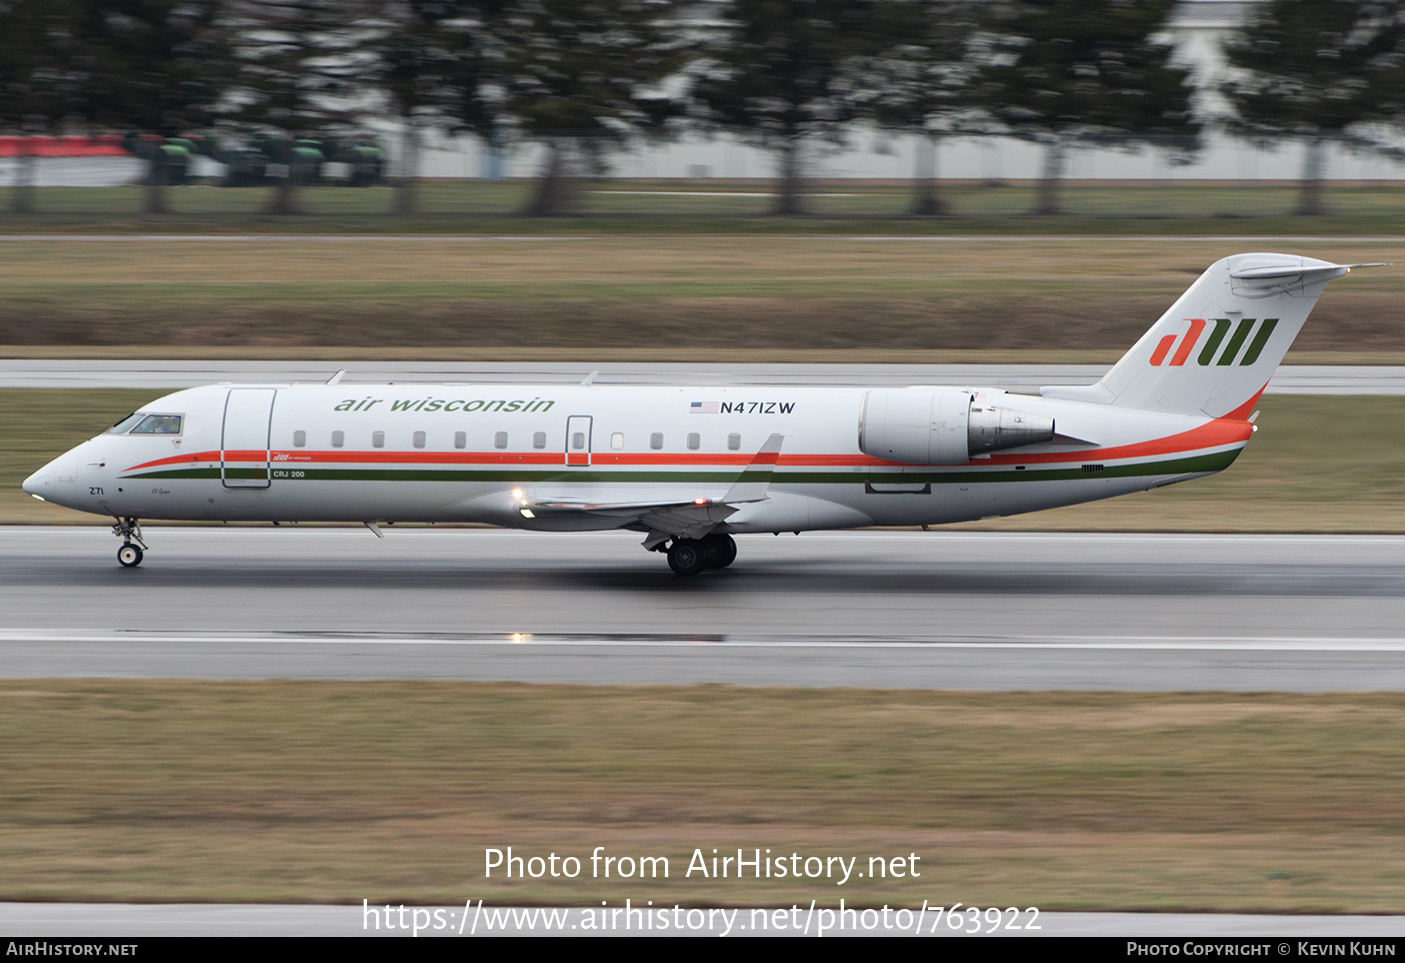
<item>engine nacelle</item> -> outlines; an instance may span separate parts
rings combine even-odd
[[[973,456],[1053,440],[1054,419],[976,401],[971,391],[953,388],[911,389],[878,389],[867,392],[859,419],[859,448],[865,454],[886,460],[919,465],[945,465],[966,464]]]

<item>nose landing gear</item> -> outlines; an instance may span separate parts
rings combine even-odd
[[[134,517],[118,518],[112,529],[114,535],[124,540],[117,554],[118,561],[123,567],[132,568],[140,565],[144,556],[143,550],[147,548],[142,538],[138,519]]]

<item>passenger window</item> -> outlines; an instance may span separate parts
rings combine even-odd
[[[739,433],[729,433],[727,442],[729,450],[739,450],[741,446],[741,437]]]
[[[663,433],[659,432],[655,432],[650,434],[650,449],[659,450],[663,448]]]
[[[687,447],[691,450],[696,450],[700,448],[700,433],[689,433],[687,436]]]
[[[306,446],[306,430],[295,430],[293,434],[293,447],[302,448]]]
[[[334,448],[342,448],[344,445],[344,431],[340,430],[334,430],[331,435],[331,446]]]
[[[385,444],[385,431],[375,431],[372,435],[372,446],[375,448],[383,448]]]
[[[466,449],[466,431],[456,431],[454,437],[454,447],[457,449]]]
[[[536,449],[544,449],[546,446],[546,432],[539,431],[534,433],[533,438],[533,447]]]
[[[148,415],[131,430],[131,434],[181,434],[182,415]]]
[[[413,432],[412,441],[414,447],[420,449],[424,448],[426,443],[426,433],[422,430]]]
[[[585,447],[585,434],[582,432],[576,432],[572,434],[572,448],[578,450],[583,450]]]
[[[497,449],[506,449],[508,446],[508,433],[504,431],[500,431],[495,434],[494,440],[494,444]]]
[[[610,443],[613,450],[622,450],[624,446],[624,433],[616,432],[611,434],[611,439]]]

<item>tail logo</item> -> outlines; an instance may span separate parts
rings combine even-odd
[[[1195,360],[1198,366],[1229,366],[1235,364],[1236,358],[1256,325],[1257,319],[1243,318],[1236,323],[1227,318],[1220,318],[1209,321],[1213,326]],[[1151,366],[1184,366],[1208,327],[1207,319],[1186,319],[1190,328],[1182,335],[1167,335],[1160,340],[1150,359]],[[1239,361],[1238,366],[1249,366],[1257,361],[1280,319],[1270,318],[1262,321]]]

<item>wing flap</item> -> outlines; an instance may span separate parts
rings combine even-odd
[[[520,510],[525,517],[531,519],[565,515],[588,516],[617,521],[620,527],[633,524],[647,526],[650,531],[650,540],[657,544],[662,540],[655,534],[686,538],[701,538],[737,511],[739,505],[765,500],[784,438],[780,433],[773,433],[739,475],[725,494],[720,497],[700,496],[687,500],[599,501],[590,502],[561,499],[550,499],[526,503]]]

